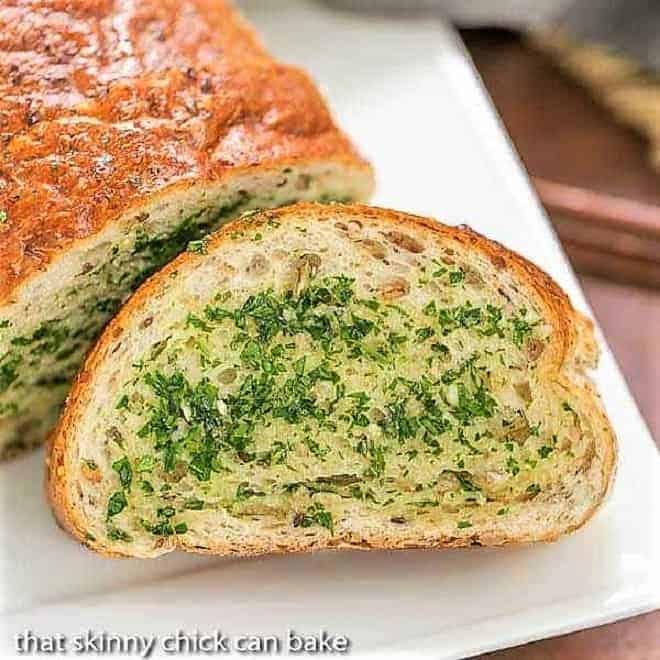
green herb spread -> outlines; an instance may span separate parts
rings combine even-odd
[[[105,430],[117,456],[113,466],[115,487],[107,502],[108,533],[128,542],[137,515],[141,527],[157,537],[186,534],[205,511],[223,512],[231,518],[275,521],[300,532],[334,534],[345,517],[374,511],[396,526],[440,516],[454,516],[456,533],[469,533],[476,515],[506,516],[517,504],[539,496],[565,452],[559,451],[557,440],[530,411],[524,393],[513,404],[502,394],[523,376],[533,377],[534,365],[523,352],[529,341],[544,342],[543,326],[534,312],[523,308],[507,312],[501,307],[467,299],[460,304],[444,305],[434,299],[420,309],[391,303],[378,296],[360,297],[350,275],[311,278],[298,292],[266,289],[236,300],[230,291],[218,291],[212,303],[187,316],[133,365],[133,378],[125,384],[116,401],[117,423]],[[458,289],[467,285],[464,271],[437,265],[429,272],[427,281]]]

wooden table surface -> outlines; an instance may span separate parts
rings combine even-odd
[[[511,137],[530,175],[644,202],[660,205],[660,176],[648,165],[644,140],[618,124],[576,84],[564,78],[544,56],[528,50],[515,35],[498,31],[471,31],[464,33],[466,43]],[[627,285],[581,273],[582,285],[656,441],[660,440],[660,290]],[[618,623],[502,651],[484,656],[501,660],[584,660],[660,660],[660,612],[655,612]]]
[[[616,123],[609,112],[594,100],[578,84],[561,73],[547,56],[526,46],[517,34],[500,30],[468,30],[461,34],[510,135],[530,173],[542,178],[654,204],[660,206],[660,177],[648,162],[648,143],[634,132]]]
[[[642,137],[614,122],[611,114],[558,68],[548,56],[530,47],[515,34],[498,30],[470,32],[466,35],[473,57],[508,131],[532,177],[540,198],[546,205],[569,256],[578,270],[623,281],[660,288],[660,176],[649,162],[649,146]]]

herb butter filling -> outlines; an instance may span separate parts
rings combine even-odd
[[[71,383],[86,353],[104,326],[127,298],[140,284],[190,245],[194,249],[208,232],[244,211],[262,206],[267,207],[290,203],[304,193],[291,191],[295,178],[290,174],[291,181],[277,195],[254,197],[241,190],[222,204],[210,204],[176,221],[170,228],[157,228],[147,213],[135,218],[135,228],[125,237],[85,260],[73,282],[54,294],[56,304],[50,304],[54,311],[48,317],[32,327],[22,317],[20,331],[15,321],[0,317],[0,459],[40,441],[56,420]],[[319,196],[322,202],[346,200],[340,196],[327,194]]]
[[[261,520],[271,526],[332,535],[349,518],[373,516],[398,526],[451,518],[457,534],[466,533],[479,519],[506,516],[550,487],[574,459],[566,436],[580,424],[568,401],[558,404],[557,413],[543,418],[533,404],[536,360],[547,344],[550,331],[534,309],[510,309],[470,296],[469,273],[435,260],[425,266],[417,287],[457,292],[454,305],[439,302],[443,297],[429,294],[427,304],[416,307],[394,296],[360,295],[349,273],[315,277],[315,254],[300,256],[299,269],[305,276],[284,291],[267,288],[245,295],[218,290],[211,303],[175,323],[135,364],[116,401],[116,416],[103,431],[113,454],[113,484],[105,506],[107,534],[111,539],[129,543],[140,529],[160,538],[188,534],[209,510],[231,519]],[[83,474],[93,482],[100,468],[92,460],[84,461]]]
[[[149,235],[140,227],[133,233],[128,250],[119,245],[111,246],[109,254],[96,263],[86,262],[74,285],[60,294],[60,308],[57,316],[43,321],[29,333],[11,336],[12,324],[6,320],[0,322],[0,419],[25,418],[22,427],[23,433],[32,425],[38,426],[47,418],[53,422],[84,355],[107,321],[131,292],[149,276],[187,247],[189,242],[202,236],[219,222],[239,212],[245,200],[239,199],[219,209],[204,209],[184,219],[169,232]],[[39,418],[30,421],[30,406],[41,407],[44,401],[49,402],[49,410]],[[21,447],[10,445],[4,448],[5,453]],[[14,439],[13,444],[21,445],[21,437]]]

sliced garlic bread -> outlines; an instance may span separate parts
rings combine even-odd
[[[565,294],[545,274],[524,259],[468,229],[453,228],[426,219],[371,207],[305,204],[251,216],[232,223],[174,261],[143,285],[106,329],[78,377],[50,446],[48,488],[57,519],[76,537],[95,550],[109,555],[151,557],[174,550],[243,555],[334,547],[393,548],[487,545],[551,540],[584,524],[604,498],[613,474],[616,453],[613,432],[584,370],[594,365],[598,355],[589,322],[573,309]]]

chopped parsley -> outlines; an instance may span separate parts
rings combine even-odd
[[[304,512],[295,514],[293,520],[293,526],[307,528],[314,525],[318,525],[327,529],[332,533],[334,532],[334,527],[332,515],[325,508],[322,504],[315,502],[307,508]]]
[[[546,445],[542,445],[538,450],[538,455],[543,459],[547,458],[554,450],[554,447]]]
[[[465,274],[463,270],[456,270],[450,272],[449,276],[449,280],[450,284],[454,286],[459,284],[463,282],[465,278]]]
[[[511,321],[513,333],[513,340],[517,347],[521,347],[527,338],[531,336],[534,327],[537,323],[530,323],[525,317],[527,314],[526,310],[522,309],[519,316],[513,318]]]
[[[119,475],[120,483],[123,488],[127,490],[130,489],[132,478],[132,470],[131,465],[127,457],[125,455],[122,459],[115,461],[112,465],[113,470]]]
[[[194,252],[200,254],[207,254],[209,240],[210,239],[206,236],[198,240],[194,240],[189,242],[187,248],[188,252]]]
[[[108,532],[108,538],[112,540],[125,542],[129,543],[133,541],[133,537],[126,532],[116,527],[112,527]]]
[[[121,513],[125,509],[128,504],[126,497],[123,491],[115,491],[111,496],[108,502],[107,513],[107,517],[110,518],[115,516]]]
[[[343,503],[351,499],[365,507],[377,507],[391,520],[413,521],[416,516],[442,516],[452,507],[458,529],[472,527],[465,508],[507,503],[509,496],[494,495],[490,483],[476,467],[485,455],[497,461],[518,494],[533,498],[541,491],[535,482],[517,485],[512,478],[536,465],[529,452],[543,460],[555,449],[547,442],[519,452],[514,421],[525,416],[522,410],[513,415],[499,397],[492,371],[508,368],[503,354],[508,345],[521,346],[534,332],[533,316],[522,310],[510,317],[502,306],[466,300],[460,304],[446,304],[452,297],[435,296],[419,310],[359,292],[354,278],[343,275],[316,278],[308,269],[288,289],[264,289],[241,298],[233,291],[220,291],[202,308],[188,310],[181,322],[146,351],[119,397],[117,423],[106,431],[116,456],[112,466],[121,487],[107,500],[108,520],[128,507],[127,494],[149,505],[151,519],[137,519],[156,538],[187,533],[188,523],[176,517],[185,511],[222,511],[237,518],[290,520],[293,528],[323,527],[332,534]],[[449,291],[465,282],[466,270],[441,266],[432,273]],[[34,339],[46,351],[54,350],[63,333]],[[204,252],[206,239],[194,238],[187,249]],[[109,525],[113,540],[124,541],[118,528]],[[528,435],[539,439],[541,426],[537,424]],[[433,281],[423,277],[419,282],[422,291]],[[194,353],[199,357],[189,369],[187,358]],[[429,465],[434,476],[419,479]],[[508,452],[498,456],[499,438]],[[0,389],[3,363],[0,358]]]

